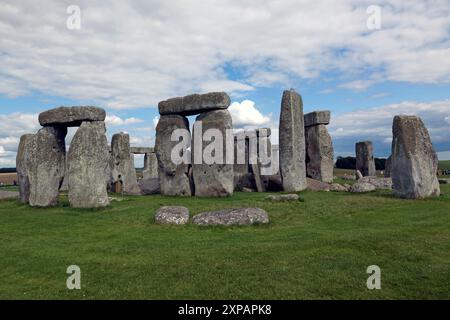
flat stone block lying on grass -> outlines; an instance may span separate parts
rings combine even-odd
[[[189,220],[189,211],[186,207],[178,206],[163,206],[156,211],[155,218],[155,222],[161,224],[170,224],[181,225],[186,224]]]
[[[330,185],[330,191],[345,192],[349,191],[348,190],[348,187],[345,186],[337,183],[334,183]]]
[[[311,191],[330,191],[330,184],[318,180],[310,179],[312,178],[307,178],[307,189]]]
[[[296,194],[286,194],[284,195],[270,195],[265,198],[268,200],[270,200],[274,202],[294,201],[298,201],[299,200],[299,196]]]
[[[366,182],[357,182],[350,187],[349,191],[353,193],[363,193],[372,191],[376,190],[376,188],[373,184]]]
[[[218,211],[201,213],[193,217],[192,222],[198,225],[223,225],[227,226],[232,225],[250,225],[258,223],[269,223],[269,218],[267,213],[265,210],[258,208],[239,208],[237,209],[227,209]]]

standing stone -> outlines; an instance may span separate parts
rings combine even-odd
[[[121,184],[122,193],[129,195],[139,195],[141,192],[137,182],[137,178],[133,155],[130,150],[130,139],[129,134],[123,133],[120,133],[113,135],[111,143],[111,162],[112,184]]]
[[[373,146],[371,141],[364,141],[356,143],[355,149],[356,153],[356,170],[359,170],[363,176],[376,176],[376,170],[373,153]]]
[[[40,129],[30,140],[26,145],[28,150],[26,160],[26,167],[29,172],[28,176],[30,185],[29,205],[34,206],[44,207],[56,205],[58,201],[59,189],[65,173],[65,137],[67,133],[67,128],[63,127],[54,127],[51,126]]]
[[[284,190],[288,192],[296,192],[306,189],[305,145],[303,109],[302,97],[292,89],[288,91],[284,91],[281,104],[281,108],[279,130],[280,171]]]
[[[182,129],[189,132],[189,123],[186,117],[178,115],[162,115],[159,120],[156,130],[155,152],[158,160],[158,170],[161,192],[161,194],[165,195],[192,196],[191,182],[189,176],[189,164],[186,163],[176,164],[171,159],[172,148],[181,142],[175,141],[171,141],[171,136],[174,130],[178,129]]]
[[[323,111],[319,112],[315,112],[305,115],[305,133],[306,153],[306,160],[307,176],[313,179],[329,183],[333,183],[333,176],[334,158],[332,140],[325,125],[326,124],[319,124],[310,120],[306,121],[306,119],[311,118],[310,114],[315,114],[314,120],[315,118],[322,119],[327,118],[329,123],[329,111]],[[328,114],[328,117],[321,116],[322,113]],[[306,126],[307,121],[311,126]]]
[[[428,131],[420,118],[415,116],[395,116],[393,122],[392,162],[391,173],[393,184],[394,196],[404,198],[414,199],[440,195],[440,187],[437,177],[438,159],[430,138]]]
[[[193,148],[201,148],[202,154],[208,145],[218,142],[219,148],[215,149],[214,154],[220,150],[223,155],[219,161],[208,165],[203,156],[200,164],[196,163],[195,151],[193,158],[193,177],[195,188],[195,196],[228,196],[233,194],[234,184],[234,171],[232,162],[228,164],[226,160],[228,156],[226,148],[227,142],[227,138],[226,131],[231,132],[232,126],[232,119],[228,110],[217,110],[204,113],[198,116],[194,125],[193,140]],[[214,137],[214,142],[207,141],[203,141],[202,136],[208,129],[217,129],[222,135],[222,139]],[[201,132],[196,132],[198,129],[197,125],[201,122]]]
[[[158,178],[158,163],[156,155],[157,154],[153,152],[151,153],[145,153],[144,160],[143,178],[146,179]]]
[[[392,156],[389,156],[386,160],[385,164],[384,177],[389,178],[387,177],[391,177],[392,160]]]
[[[21,136],[17,154],[16,161],[16,166],[18,181],[20,197],[19,196],[20,201],[24,203],[28,203],[30,194],[29,170],[28,170],[27,166],[30,149],[29,142],[33,139],[34,135],[32,134],[26,134]]]
[[[107,191],[107,187],[110,177],[110,170],[109,159],[110,161],[109,149],[105,133],[106,131],[104,121],[94,121],[92,122],[83,122],[77,131],[72,140],[68,154],[68,170],[69,200],[71,207],[82,208],[94,208],[107,206],[109,202]]]

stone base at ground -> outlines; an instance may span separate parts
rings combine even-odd
[[[265,210],[258,208],[240,208],[238,209],[227,209],[219,211],[211,212],[207,212],[201,213],[193,217],[192,222],[198,225],[227,225],[225,226],[234,225],[249,225],[259,223],[269,223],[269,218],[267,213]]]
[[[159,178],[145,178],[138,181],[138,184],[140,188],[142,196],[143,195],[161,194],[160,193],[160,187]]]
[[[311,191],[330,191],[330,184],[316,180],[309,178],[307,178],[307,189]]]
[[[373,184],[366,182],[357,182],[350,187],[349,192],[356,193],[363,193],[372,191],[376,190],[376,188]]]

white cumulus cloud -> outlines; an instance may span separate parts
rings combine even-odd
[[[270,116],[264,116],[255,106],[254,102],[250,100],[244,100],[241,102],[234,102],[230,105],[228,109],[231,114],[233,122],[233,126],[236,128],[248,126],[263,126],[268,125],[271,121]]]

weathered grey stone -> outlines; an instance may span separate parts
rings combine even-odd
[[[16,166],[18,181],[20,197],[19,196],[20,201],[24,203],[28,203],[30,194],[29,170],[27,167],[29,154],[30,146],[29,142],[34,138],[34,134],[26,134],[21,136],[16,158]]]
[[[134,156],[131,152],[129,134],[121,132],[113,135],[111,143],[111,182],[114,184],[121,184],[121,190],[124,194],[131,195],[140,195],[140,189],[138,184],[134,160]]]
[[[304,115],[304,123],[305,127],[307,127],[319,125],[328,125],[330,121],[330,111],[315,111]]]
[[[389,178],[387,177],[391,177],[391,170],[392,162],[392,158],[390,155],[386,160],[385,164],[384,177]]]
[[[305,147],[303,105],[301,96],[292,89],[283,93],[281,105],[279,132],[280,171],[284,190],[290,192],[303,191],[306,187]]]
[[[317,180],[309,178],[307,178],[307,186],[308,190],[313,191],[326,191],[326,192],[330,191],[330,184]]]
[[[231,102],[230,98],[227,93],[221,92],[211,92],[213,93],[199,94],[194,94],[183,97],[174,98],[159,102],[158,106],[160,115],[164,115],[175,114],[184,116],[188,116],[219,109],[227,109]]]
[[[59,189],[65,174],[65,137],[68,130],[64,127],[44,127],[37,132],[29,141],[26,148],[28,149],[25,166],[29,172],[28,175],[30,186],[29,205],[33,206],[44,207],[56,205],[58,201]]]
[[[144,157],[144,161],[143,176],[144,179],[157,178],[158,178],[158,162],[157,160],[156,153],[146,153]]]
[[[171,154],[173,147],[180,143],[177,141],[171,141],[171,136],[174,130],[179,129],[183,129],[189,131],[189,124],[186,117],[177,115],[165,115],[160,117],[156,130],[156,136],[155,151],[158,161],[158,171],[161,190],[161,194],[166,195],[192,196],[191,182],[188,174],[189,172],[189,165],[184,163],[180,164],[172,163]]]
[[[281,195],[270,195],[265,198],[274,202],[278,202],[293,201],[297,201],[299,200],[299,196],[296,194],[285,194]]]
[[[154,148],[148,147],[130,147],[130,153],[137,154],[147,154],[154,153]]]
[[[68,158],[67,165],[68,171],[67,175],[69,188],[69,202],[72,207],[81,208],[91,208],[104,207],[110,204],[107,191],[107,187],[110,177],[110,166],[109,162],[110,158],[106,133],[105,123],[101,121],[88,122],[83,122],[73,137],[68,154]]]
[[[104,121],[106,116],[105,110],[97,107],[89,106],[83,106],[65,107],[64,106],[46,111],[39,115],[39,121],[42,126],[51,126],[60,125],[68,127],[76,127],[80,126],[82,122],[87,121]]]
[[[345,180],[356,180],[356,176],[355,175],[345,174],[339,177],[342,179]]]
[[[271,135],[271,128],[258,128],[254,130],[256,131],[255,132],[257,137],[261,136],[266,137],[270,137]]]
[[[189,219],[189,211],[186,207],[178,206],[163,206],[156,211],[155,218],[155,222],[161,224],[169,224],[182,225],[188,223]]]
[[[393,183],[394,196],[404,198],[414,199],[440,195],[440,186],[436,175],[438,166],[438,159],[430,138],[428,131],[420,118],[415,116],[395,116],[393,122],[392,162],[391,174]]]
[[[245,133],[243,132],[234,136],[234,175],[241,175],[246,174],[250,172],[249,167],[249,140],[245,137]]]
[[[356,151],[356,170],[359,170],[363,176],[376,176],[376,171],[373,152],[373,146],[371,141],[364,141],[362,142],[358,142],[355,147]]]
[[[145,195],[158,194],[160,193],[160,187],[159,178],[157,177],[155,178],[145,178],[138,181],[139,186],[141,190],[141,194]]]
[[[265,192],[265,186],[262,179],[259,166],[258,164],[252,164],[251,167],[253,175],[255,182],[256,190],[259,192]]]
[[[234,225],[249,225],[257,223],[269,223],[269,218],[267,213],[265,210],[258,208],[239,208],[237,209],[227,209],[219,211],[211,212],[205,212],[194,216],[192,220],[193,223],[199,225],[227,225],[225,226]]]
[[[245,188],[254,189],[256,190],[255,180],[253,174],[251,173],[247,173],[243,174],[235,174],[234,176],[235,190],[240,191],[241,191]]]
[[[377,190],[378,189],[385,189],[389,190],[392,189],[392,179],[390,178],[384,178],[372,176],[368,176],[367,177],[363,177],[357,181],[360,182],[366,182],[371,184],[375,186]]]
[[[217,159],[219,163],[208,164],[202,156],[202,164],[197,164],[198,160],[195,159],[195,153],[193,156],[193,177],[195,188],[195,196],[213,196],[220,197],[232,195],[234,188],[234,173],[233,164],[226,163],[227,154],[226,145],[226,131],[232,128],[232,119],[228,110],[216,110],[203,113],[197,117],[194,126],[193,138],[192,141],[194,148],[199,148],[200,146],[204,153],[205,148],[211,144],[214,144],[217,140],[217,151],[214,147],[214,153],[218,152],[220,147],[223,155],[222,159]],[[208,129],[216,129],[221,132],[223,139],[217,139],[212,142],[206,141],[202,141],[201,137]],[[201,121],[201,133],[196,131],[200,129],[198,125]]]
[[[363,193],[372,191],[376,190],[376,188],[373,184],[366,182],[357,182],[350,187],[349,191],[353,193]]]
[[[356,180],[360,180],[364,177],[360,171],[358,170],[356,170]]]
[[[334,157],[332,141],[331,137],[328,132],[326,126],[322,124],[308,127],[305,127],[306,158],[306,164],[307,176],[314,179],[329,183],[333,182],[333,177]]]
[[[346,186],[336,183],[332,183],[330,186],[330,191],[343,192],[349,191],[348,190],[348,188]]]

